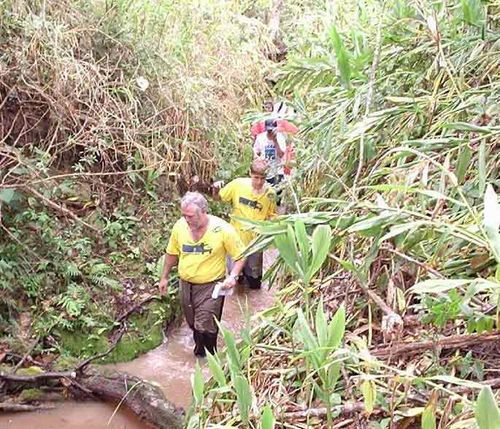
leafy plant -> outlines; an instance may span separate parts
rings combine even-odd
[[[496,429],[500,428],[500,410],[490,387],[488,386],[482,389],[477,399],[475,410],[475,419],[480,429]]]
[[[293,227],[288,223],[286,233],[278,235],[274,238],[274,242],[287,266],[307,285],[320,268],[326,259],[330,247],[331,233],[331,229],[329,225],[320,225],[315,228],[312,237],[308,235],[303,221],[296,221]]]

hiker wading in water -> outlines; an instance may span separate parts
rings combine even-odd
[[[232,206],[231,223],[237,231],[244,245],[248,246],[252,240],[256,237],[256,233],[250,229],[235,217],[258,221],[268,220],[272,218],[276,215],[276,191],[266,181],[266,176],[268,168],[268,161],[261,159],[255,159],[252,163],[250,169],[250,177],[234,179],[224,187],[222,181],[214,183],[213,196],[225,202],[229,202]],[[263,252],[257,252],[248,256],[243,270],[243,276],[251,289],[257,289],[261,288],[263,269]]]
[[[222,313],[224,297],[220,296],[214,299],[212,295],[215,285],[221,281],[223,289],[229,289],[234,287],[245,262],[241,255],[244,247],[235,229],[225,221],[217,217],[208,214],[208,203],[204,196],[197,192],[188,192],[181,200],[181,208],[182,218],[177,221],[173,227],[167,248],[164,267],[159,286],[161,294],[166,294],[168,287],[168,280],[171,269],[177,264],[180,278],[180,290],[181,304],[187,323],[193,331],[193,336],[195,343],[194,354],[201,357],[205,356],[207,351],[213,354],[216,350],[218,327],[215,319],[220,320]],[[228,255],[235,261],[228,276],[226,277],[226,259]]]

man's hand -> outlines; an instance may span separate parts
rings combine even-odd
[[[235,287],[237,283],[237,280],[235,276],[229,275],[231,276],[226,277],[226,278],[222,283],[222,289],[230,289]]]
[[[165,295],[168,291],[168,279],[161,279],[159,283],[159,287],[160,295]]]
[[[222,180],[214,182],[212,186],[213,186],[214,189],[220,189],[224,186],[224,182],[225,181]]]

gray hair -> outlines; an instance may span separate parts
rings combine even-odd
[[[181,207],[185,207],[188,205],[194,205],[199,208],[201,212],[206,213],[208,212],[208,203],[206,199],[203,195],[198,192],[188,192],[181,198]]]

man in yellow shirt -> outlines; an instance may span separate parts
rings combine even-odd
[[[266,176],[268,168],[268,162],[262,159],[255,159],[252,163],[250,169],[250,177],[246,178],[239,178],[235,179],[223,187],[221,182],[214,183],[214,197],[219,197],[223,201],[231,203],[232,207],[231,219],[231,223],[237,231],[244,245],[247,246],[256,236],[255,232],[251,230],[235,217],[259,221],[270,219],[276,215],[276,192],[266,181]],[[248,284],[251,289],[257,289],[261,287],[263,267],[263,256],[262,252],[257,252],[247,257],[246,263],[243,270],[243,274]]]
[[[181,305],[187,322],[193,331],[193,337],[195,341],[194,354],[202,357],[206,355],[206,350],[213,354],[216,350],[218,327],[215,319],[220,320],[224,301],[224,296],[212,297],[215,285],[221,282],[223,290],[233,288],[245,262],[241,255],[244,247],[234,227],[218,217],[207,214],[208,204],[204,196],[196,192],[189,192],[181,199],[181,208],[182,218],[177,221],[173,227],[166,251],[164,267],[159,286],[161,294],[166,294],[168,286],[168,279],[171,269],[177,264],[180,280]],[[235,262],[226,278],[226,259],[229,255]]]

